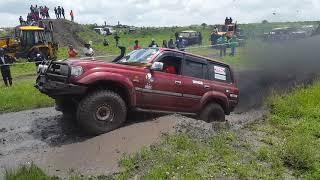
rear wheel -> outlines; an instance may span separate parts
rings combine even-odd
[[[126,119],[127,111],[126,105],[123,99],[117,94],[111,91],[98,91],[90,94],[81,101],[78,107],[77,114],[77,119],[80,126],[88,133],[93,135],[97,135],[105,133],[113,130],[120,127]]]
[[[211,103],[207,105],[206,106],[200,114],[200,118],[204,121],[209,122],[207,123],[216,122],[225,122],[225,113],[223,109],[220,104],[215,103]]]

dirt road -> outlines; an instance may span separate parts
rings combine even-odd
[[[14,168],[19,165],[33,162],[40,166],[50,174],[58,175],[64,177],[71,171],[75,171],[85,175],[109,174],[119,170],[118,163],[119,159],[125,154],[136,152],[143,147],[154,143],[158,141],[163,133],[170,133],[174,132],[183,124],[203,127],[212,128],[212,125],[203,122],[177,115],[172,115],[157,117],[139,115],[138,117],[132,117],[131,122],[119,129],[103,135],[95,137],[84,136],[81,132],[70,119],[66,119],[58,112],[51,108],[45,108],[43,109],[31,110],[15,113],[0,115],[0,175],[7,168]],[[228,119],[233,128],[240,127],[243,123],[257,119],[263,115],[263,111],[259,110],[254,110],[246,113],[238,114],[232,114]]]

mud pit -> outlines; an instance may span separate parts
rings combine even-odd
[[[72,170],[78,171],[85,175],[110,174],[119,171],[118,162],[122,155],[136,152],[143,147],[157,142],[163,133],[173,133],[182,125],[198,126],[212,128],[211,124],[177,115],[170,115],[158,117],[139,115],[140,121],[132,117],[130,123],[119,129],[103,135],[95,137],[84,136],[72,121],[73,120],[63,118],[62,114],[54,110],[54,108],[39,109],[0,115],[0,156],[1,174],[8,168],[14,168],[21,164],[34,162],[48,172],[48,173],[65,177]],[[240,127],[242,123],[250,121],[263,116],[263,111],[258,110],[240,114],[232,114],[228,119],[233,128]]]

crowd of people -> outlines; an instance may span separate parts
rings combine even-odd
[[[30,11],[27,16],[26,21],[21,15],[19,18],[20,25],[35,25],[40,20],[47,19],[51,19],[49,11],[50,9],[45,5],[46,6],[31,5],[30,7]],[[57,20],[58,19],[66,19],[65,13],[65,9],[61,6],[57,6],[59,7],[54,7],[54,12]],[[70,17],[71,21],[74,21],[74,13],[72,9],[69,14],[70,14]]]

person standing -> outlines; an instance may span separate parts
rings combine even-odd
[[[46,20],[47,19],[51,18],[50,17],[49,13],[49,9],[46,5],[44,8]]]
[[[56,7],[54,7],[54,10],[55,14],[57,20],[58,18],[58,12]]]
[[[150,47],[154,48],[159,47],[157,43],[156,43],[154,39],[152,39],[151,43],[149,44],[149,48]]]
[[[46,58],[40,50],[40,49],[36,47],[36,49],[35,47],[31,55],[31,59],[35,62],[36,67],[38,67],[40,63],[41,64],[45,59],[46,61]]]
[[[78,52],[74,49],[72,45],[69,45],[69,49],[68,52],[69,58],[76,58],[76,57],[78,54]]]
[[[236,54],[236,47],[238,46],[237,37],[235,36],[233,36],[229,41],[230,46],[231,50],[230,56],[235,56]]]
[[[74,15],[73,10],[70,11],[71,20],[73,23],[74,19]]]
[[[116,42],[116,47],[118,47],[119,43],[120,36],[119,36],[117,32],[114,37],[114,38]]]
[[[20,25],[24,25],[25,22],[24,21],[21,15],[19,18]]]
[[[86,43],[84,46],[86,47],[83,49],[83,54],[84,52],[85,56],[89,57],[93,57],[94,55],[94,50],[92,48],[90,43]]]
[[[60,19],[62,16],[62,10],[60,6],[59,5],[57,10],[58,12],[58,18]]]
[[[184,51],[185,49],[185,44],[182,36],[179,36],[178,40],[176,41],[176,45],[177,47],[180,51]]]
[[[135,50],[136,50],[143,48],[139,45],[139,41],[137,40],[135,40],[135,44],[133,48]]]
[[[65,11],[63,7],[62,6],[61,11],[62,15],[65,20]]]
[[[168,43],[168,48],[173,49],[175,49],[175,46],[173,38],[170,38],[169,42]]]
[[[10,60],[9,56],[5,55],[5,53],[3,48],[0,48],[0,68],[3,79],[5,86],[9,87],[8,86],[8,85],[12,86],[12,79],[10,67]]]
[[[226,56],[226,47],[227,47],[226,45],[227,41],[226,34],[223,34],[217,41],[218,44],[220,49],[220,57]]]
[[[167,40],[163,40],[162,48],[168,48],[168,45]]]

